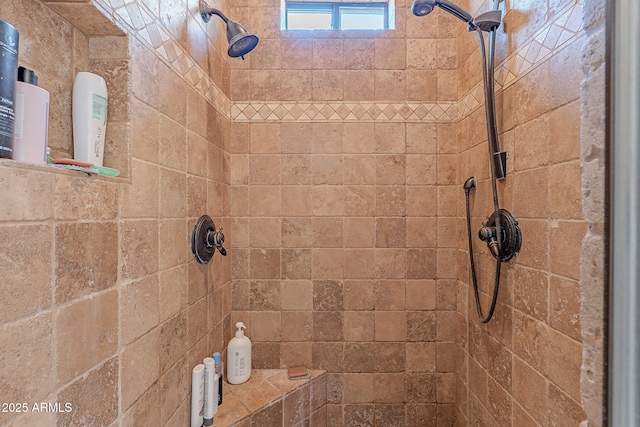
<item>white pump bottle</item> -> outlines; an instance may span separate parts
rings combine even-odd
[[[251,342],[249,338],[244,335],[245,326],[242,321],[235,324],[237,330],[234,337],[230,341],[227,350],[227,381],[231,384],[241,384],[249,380],[251,373]]]

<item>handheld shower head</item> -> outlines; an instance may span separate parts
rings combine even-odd
[[[424,16],[432,12],[434,8],[437,4],[437,0],[415,0],[412,5],[411,8],[413,15],[418,16]]]
[[[412,13],[416,16],[424,16],[428,14],[437,6],[441,8],[464,22],[475,27],[475,24],[471,15],[467,12],[456,5],[445,0],[414,0],[411,9]]]

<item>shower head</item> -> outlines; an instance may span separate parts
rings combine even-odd
[[[205,23],[209,22],[211,16],[216,15],[222,19],[226,25],[226,36],[229,44],[228,53],[229,57],[243,57],[257,46],[259,39],[256,35],[250,33],[239,23],[231,20],[223,13],[217,9],[209,7],[204,0],[200,0],[199,5],[200,15]]]
[[[257,36],[248,32],[240,23],[229,20],[227,23],[227,28],[226,33],[229,45],[228,52],[229,57],[243,57],[257,46],[259,40]]]
[[[467,12],[456,5],[445,0],[414,0],[411,9],[412,13],[416,16],[424,16],[428,14],[437,6],[448,12],[469,25],[475,25],[473,21],[473,17]]]
[[[411,12],[416,16],[424,16],[432,12],[434,8],[437,4],[437,0],[415,0],[411,7]]]

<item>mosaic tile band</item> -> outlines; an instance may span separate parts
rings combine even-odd
[[[300,122],[315,121],[357,121],[446,122],[460,120],[484,103],[483,88],[481,82],[469,91],[457,102],[421,103],[349,102],[324,102],[230,101],[190,56],[182,48],[144,5],[123,0],[95,0],[97,6],[115,22],[125,28],[129,35],[136,37],[187,82],[195,88],[212,105],[228,119],[239,122],[254,121]],[[554,21],[549,23],[523,44],[521,49],[513,53],[497,66],[495,88],[499,91],[509,86],[532,70],[536,65],[549,58],[582,35],[582,11],[579,3],[567,6]]]

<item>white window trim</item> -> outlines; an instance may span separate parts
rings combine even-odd
[[[280,31],[290,31],[294,32],[301,31],[378,31],[395,30],[395,0],[292,0],[291,3],[323,3],[338,4],[343,3],[352,4],[387,3],[387,28],[383,29],[361,29],[355,30],[329,29],[307,30],[296,30],[298,29],[291,30],[286,28],[287,16],[287,0],[281,0],[280,17]]]

